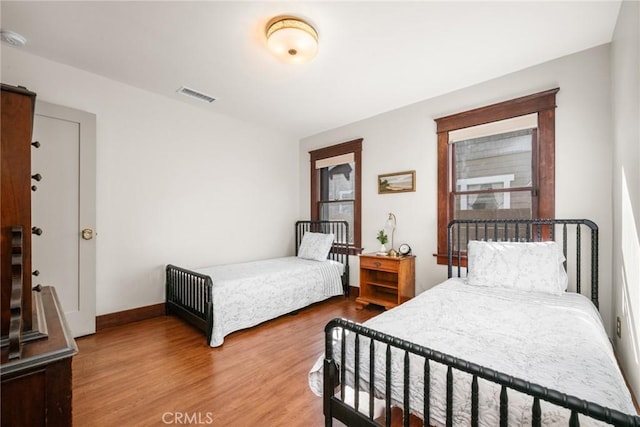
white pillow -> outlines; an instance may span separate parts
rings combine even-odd
[[[322,233],[306,232],[303,236],[298,252],[298,257],[311,260],[321,261],[325,261],[332,246],[334,239],[334,234],[326,234]]]
[[[469,241],[468,246],[468,268],[467,283],[476,286],[511,288],[526,291],[561,294],[567,289],[568,277],[563,265],[565,258],[559,245],[555,241],[541,242],[499,242]]]

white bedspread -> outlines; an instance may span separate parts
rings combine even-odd
[[[630,396],[618,367],[598,312],[585,296],[570,293],[559,295],[529,293],[507,289],[468,286],[462,279],[451,279],[409,301],[366,322],[366,326],[543,386],[628,413],[635,413]],[[431,425],[445,425],[446,367],[431,363]],[[471,412],[470,391],[471,376],[454,370],[454,425],[469,425]],[[479,414],[481,425],[494,426],[499,424],[499,386],[480,380]],[[509,394],[509,426],[531,425],[532,399],[510,389]],[[413,413],[422,417],[423,359],[411,358],[411,407]],[[392,358],[392,376],[397,379],[392,389],[392,401],[402,407],[403,359],[397,351]],[[567,424],[569,414],[566,410],[542,402],[543,425]],[[376,397],[384,397],[384,352],[376,350]],[[316,395],[322,395],[322,356],[309,374],[309,385]],[[361,339],[361,378],[369,379],[368,339]],[[353,346],[348,346],[347,371],[353,368]],[[581,425],[594,425],[594,421],[580,416]],[[360,387],[369,390],[369,384],[363,379]],[[347,378],[347,384],[353,385],[353,378]]]
[[[213,307],[213,331],[210,346],[215,347],[222,345],[225,336],[235,331],[250,327],[325,299],[343,293],[341,276],[345,267],[341,263],[329,260],[322,262],[293,257],[285,257],[272,259],[204,268],[195,271],[212,277],[213,283],[212,295]]]

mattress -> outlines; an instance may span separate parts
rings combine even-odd
[[[586,297],[575,293],[552,294],[467,285],[464,279],[450,279],[413,299],[366,322],[368,327],[480,365],[626,413],[636,413],[597,309]],[[469,425],[471,421],[471,375],[454,370],[453,425]],[[445,425],[446,367],[431,361],[431,396],[430,425]],[[479,379],[479,424],[486,426],[499,425],[500,386]],[[424,359],[410,356],[410,411],[422,418],[423,374]],[[509,425],[531,425],[532,398],[509,389]],[[404,355],[394,349],[392,356],[392,403],[402,407]],[[569,411],[541,401],[543,425],[568,424]],[[361,337],[360,388],[369,391],[369,340]],[[380,398],[384,397],[384,347],[376,345],[376,377],[374,395]],[[322,395],[322,356],[309,373],[309,385],[316,395]],[[353,344],[347,346],[347,384],[353,386]],[[580,417],[581,425],[597,425],[594,420]],[[352,333],[347,339],[348,344],[353,342]]]
[[[343,264],[331,260],[321,261],[308,260],[297,257],[284,257],[250,262],[217,266],[199,269],[194,271],[211,277],[213,282],[212,294],[213,310],[213,333],[209,346],[216,347],[222,345],[225,336],[235,331],[250,327],[333,296],[343,294],[342,275],[344,268]]]

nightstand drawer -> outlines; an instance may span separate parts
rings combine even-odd
[[[397,260],[391,259],[384,257],[374,257],[360,256],[360,268],[371,269],[382,271],[397,272],[399,264]]]

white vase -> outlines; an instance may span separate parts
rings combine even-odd
[[[381,244],[379,251],[379,253],[387,253],[387,252],[386,248],[384,244]]]

